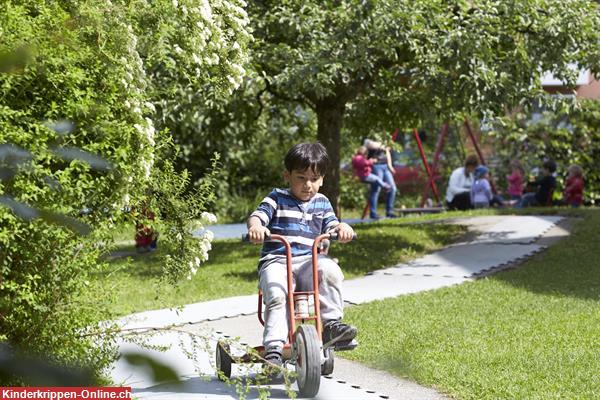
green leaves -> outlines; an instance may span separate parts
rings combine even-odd
[[[102,171],[109,171],[113,169],[112,165],[104,159],[96,154],[85,151],[75,147],[55,147],[50,149],[52,152],[64,160],[68,161],[79,160],[83,161],[88,164],[91,168],[96,169]]]
[[[128,352],[121,355],[124,360],[131,365],[137,367],[145,367],[149,371],[154,382],[175,382],[180,380],[175,371],[169,366],[145,354],[141,353]]]

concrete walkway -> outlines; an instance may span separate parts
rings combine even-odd
[[[146,342],[152,345],[170,347],[167,351],[162,352],[143,349],[136,344],[120,342],[121,352],[142,351],[173,367],[183,382],[157,384],[148,377],[146,371],[134,368],[121,359],[116,364],[111,376],[115,382],[132,387],[136,398],[169,399],[238,399],[235,389],[218,381],[215,376],[213,361],[216,341],[220,338],[238,338],[242,344],[260,345],[262,328],[256,319],[257,295],[250,295],[188,305],[179,310],[166,309],[134,314],[117,321],[125,329],[151,333]],[[448,247],[405,264],[400,264],[370,273],[363,277],[345,281],[344,296],[348,304],[356,304],[459,284],[507,267],[542,250],[546,246],[538,239],[545,234],[546,244],[550,237],[561,237],[567,234],[556,225],[562,218],[549,216],[487,216],[455,219],[453,223],[468,225],[470,232],[466,241]],[[338,357],[335,361],[335,369],[332,376],[323,378],[317,399],[352,399],[363,400],[388,398],[399,399],[444,399],[445,397],[434,390]],[[283,385],[271,385],[269,398],[287,398]],[[251,376],[254,371],[234,365],[233,376]],[[230,237],[240,237],[246,229],[242,227],[228,227]],[[259,398],[258,392],[253,390],[246,396],[250,399]],[[199,340],[193,341],[193,337],[208,337],[208,341]]]

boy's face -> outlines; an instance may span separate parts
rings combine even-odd
[[[297,170],[292,170],[291,172],[286,169],[284,172],[284,180],[289,184],[290,190],[295,197],[302,201],[308,201],[317,194],[323,183],[323,177],[311,169],[307,169],[303,171]]]

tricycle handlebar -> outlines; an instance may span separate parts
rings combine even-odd
[[[333,232],[328,234],[328,238],[332,241],[337,241],[338,239],[338,234],[337,232]],[[280,235],[271,235],[269,236],[264,236],[267,238],[272,238],[278,240],[286,240]],[[242,235],[242,242],[250,242],[249,237],[247,233]],[[355,234],[353,234],[352,240],[355,240],[358,236]]]

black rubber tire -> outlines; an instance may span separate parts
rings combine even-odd
[[[215,353],[216,363],[217,376],[221,381],[225,381],[225,378],[229,379],[231,376],[232,364],[232,360],[230,354],[230,347],[228,343],[218,342],[216,348],[216,355]]]
[[[296,360],[296,365],[297,383],[301,396],[311,398],[316,396],[320,388],[321,370],[321,362],[319,341],[316,329],[313,325],[300,325],[297,329],[295,334]]]
[[[332,347],[330,347],[323,351],[326,358],[325,362],[321,365],[321,375],[330,375],[333,373],[334,367],[334,362],[335,360],[334,355],[334,351]]]

